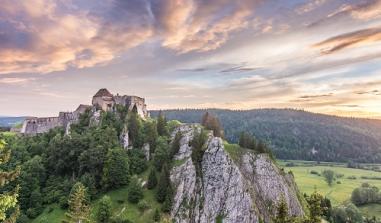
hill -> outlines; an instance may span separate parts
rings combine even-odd
[[[0,116],[0,127],[11,127],[15,125],[15,124],[22,123],[26,117],[12,117]]]
[[[307,112],[299,110],[285,109],[258,109],[254,110],[238,111],[219,109],[211,109],[207,110],[199,109],[187,109],[185,110],[165,110],[164,113],[169,120],[178,120],[184,122],[200,122],[201,116],[207,111],[218,117],[224,129],[226,140],[233,142],[237,142],[242,131],[246,131],[257,137],[257,139],[265,141],[270,144],[277,158],[284,159],[293,159],[327,161],[337,161],[346,162],[350,161],[361,162],[381,162],[381,120],[338,117]],[[151,116],[156,117],[159,111],[151,111]]]

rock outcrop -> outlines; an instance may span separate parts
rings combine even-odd
[[[288,204],[290,214],[296,216],[300,216],[304,215],[301,203],[298,199],[298,191],[293,181],[292,177],[280,170],[266,154],[255,154],[251,151],[241,150],[240,155],[233,160],[225,148],[222,140],[209,134],[201,164],[201,174],[197,174],[196,167],[192,160],[192,148],[189,144],[193,137],[193,130],[200,131],[200,127],[196,125],[182,125],[176,130],[182,132],[182,138],[180,141],[180,149],[175,158],[179,164],[171,169],[171,180],[175,189],[175,195],[174,202],[171,214],[175,222],[183,223],[194,222],[215,222],[218,218],[223,219],[223,223],[232,223],[241,222],[256,223],[261,219],[266,222],[270,222],[271,218],[275,213],[275,208],[277,203],[283,196]]]

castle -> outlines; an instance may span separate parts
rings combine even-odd
[[[116,95],[111,94],[106,88],[102,88],[93,96],[92,101],[92,105],[85,105],[81,104],[75,111],[71,112],[60,112],[58,117],[30,117],[24,120],[20,133],[26,135],[34,135],[47,132],[51,129],[58,127],[63,127],[68,132],[71,124],[77,122],[79,118],[80,114],[84,113],[86,110],[90,109],[93,113],[97,113],[101,111],[110,111],[112,112],[116,110],[116,106],[119,105],[127,107],[129,111],[134,111],[144,119],[149,116],[145,103],[145,99],[137,96],[121,95],[118,94]]]

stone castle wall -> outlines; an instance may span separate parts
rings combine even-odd
[[[97,95],[93,97],[92,102],[92,106],[88,105],[81,105],[73,112],[60,112],[58,117],[51,117],[41,118],[35,117],[27,118],[24,122],[22,127],[20,133],[26,135],[34,135],[47,132],[51,129],[58,127],[64,127],[67,133],[70,128],[70,125],[76,122],[81,114],[87,110],[85,109],[91,109],[95,112],[98,108],[104,111],[113,111],[116,104],[122,105],[127,107],[130,112],[135,108],[137,112],[143,119],[150,116],[146,108],[145,99],[137,96],[119,95],[112,96],[109,92],[108,95]],[[106,89],[103,90],[108,92]]]

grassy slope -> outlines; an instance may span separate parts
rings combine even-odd
[[[144,189],[144,200],[150,205],[150,209],[149,209],[142,214],[139,210],[137,204],[132,204],[127,201],[128,193],[127,187],[125,187],[120,189],[111,191],[104,194],[110,196],[112,203],[112,208],[113,216],[119,216],[132,222],[137,223],[148,223],[153,222],[153,215],[156,208],[160,208],[160,204],[156,201],[155,196],[155,190],[150,190]],[[56,205],[52,205],[53,211],[49,212],[49,207],[46,208],[42,214],[32,221],[32,223],[61,223],[62,220],[65,219],[65,210],[63,210]],[[95,214],[98,206],[99,199],[94,200],[91,204],[91,218],[95,220]],[[141,178],[146,179],[148,174],[148,170],[140,175]]]
[[[332,164],[325,163],[318,166],[314,166],[303,161],[291,161],[299,166],[291,167],[284,167],[287,171],[290,170],[294,173],[295,180],[301,192],[311,194],[316,189],[318,192],[327,197],[332,201],[333,205],[338,205],[349,200],[352,192],[355,188],[359,187],[362,183],[366,182],[381,188],[381,180],[375,180],[361,179],[362,176],[375,177],[381,177],[381,173],[367,170],[347,168],[342,164]],[[337,174],[344,174],[344,176],[338,180],[341,184],[336,183],[331,187],[327,184],[322,176],[315,175],[310,173],[312,170],[320,172],[326,169],[331,169]],[[370,205],[359,208],[365,213],[381,217],[381,205]],[[347,179],[348,176],[355,176],[357,179]],[[285,162],[279,161],[280,165],[285,165]]]

